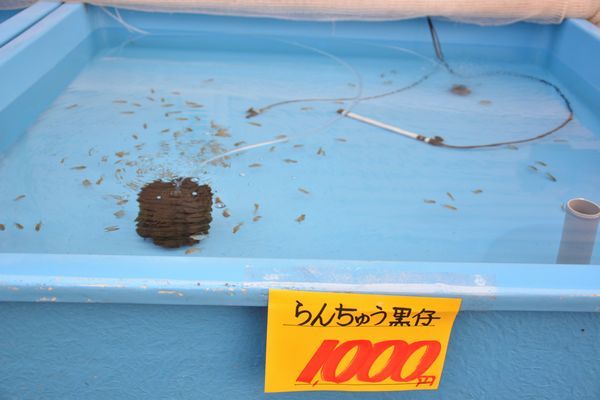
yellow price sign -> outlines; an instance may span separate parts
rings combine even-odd
[[[452,326],[460,307],[461,299],[319,292],[294,291],[270,289],[269,294],[265,382],[265,392],[312,391],[381,391],[434,390],[438,388]]]

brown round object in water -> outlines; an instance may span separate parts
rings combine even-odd
[[[191,237],[195,235],[207,234],[212,220],[212,192],[209,185],[199,185],[190,178],[181,178],[168,182],[157,180],[144,186],[138,194],[139,213],[136,219],[137,225],[136,231],[141,237],[153,239],[154,244],[164,247],[173,248],[194,245],[200,241]]]
[[[460,96],[466,96],[470,94],[471,94],[471,90],[465,85],[461,84],[454,84],[450,90],[453,94]]]

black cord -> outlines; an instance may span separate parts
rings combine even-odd
[[[436,57],[441,65],[452,75],[463,78],[472,78],[476,77],[506,75],[524,79],[532,80],[553,88],[562,100],[568,112],[568,114],[561,123],[547,131],[535,136],[517,140],[484,144],[470,145],[455,145],[447,144],[442,137],[436,136],[428,144],[435,146],[453,149],[473,149],[494,147],[519,144],[538,140],[548,136],[556,132],[566,126],[573,118],[573,110],[570,102],[564,93],[554,84],[544,79],[535,76],[505,71],[497,71],[469,76],[462,75],[453,70],[445,59],[440,41],[434,24],[431,18],[426,18],[432,41]],[[356,101],[366,101],[380,98],[396,94],[414,88],[429,78],[437,70],[434,70],[426,74],[416,81],[408,85],[398,89],[376,95],[356,98],[352,97],[330,98],[312,98],[294,99],[286,100],[270,104],[258,109],[251,108],[246,111],[246,118],[251,118],[262,114],[270,109],[287,104],[306,102],[325,102]]]
[[[452,73],[454,72],[445,60],[439,39],[434,25],[430,16],[426,18],[427,21],[436,57],[441,64],[450,72]]]
[[[454,149],[470,149],[485,148],[512,145],[529,142],[541,139],[554,133],[566,126],[573,118],[573,110],[570,102],[564,93],[554,84],[544,79],[530,75],[522,74],[506,71],[497,71],[471,76],[464,76],[454,71],[446,61],[444,57],[439,39],[433,22],[430,17],[427,17],[427,21],[430,32],[435,53],[437,58],[450,74],[464,78],[469,78],[485,76],[507,75],[525,79],[533,80],[553,88],[562,100],[568,113],[565,119],[558,125],[538,135],[524,139],[502,142],[474,145],[451,145],[444,142],[443,138],[436,136],[439,140],[429,142],[429,144],[436,146]]]

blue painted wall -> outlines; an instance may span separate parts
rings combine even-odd
[[[516,312],[461,312],[456,320],[439,391],[380,393],[335,393],[263,394],[266,309],[261,307],[178,306],[156,305],[30,303],[0,303],[0,399],[61,399],[263,399],[458,399],[600,399],[600,313]]]

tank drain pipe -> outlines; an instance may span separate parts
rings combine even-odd
[[[592,201],[581,198],[576,198],[569,200],[566,204],[565,217],[562,235],[557,261],[558,264],[589,264],[591,259],[595,243],[598,224],[600,220],[600,206]]]

